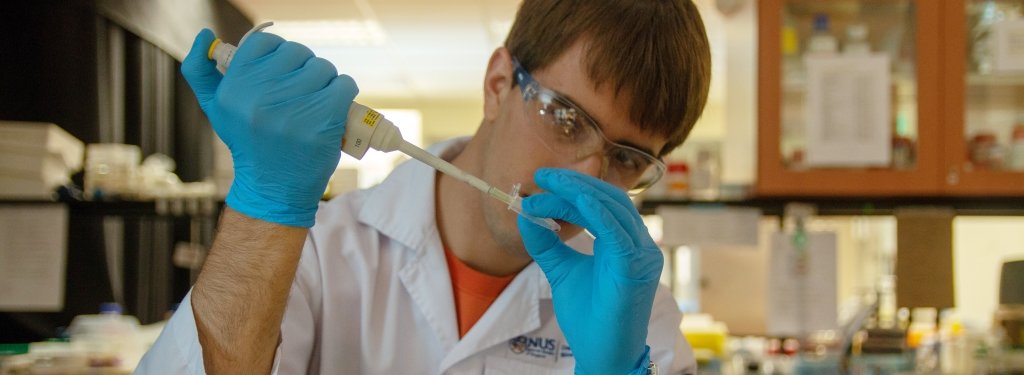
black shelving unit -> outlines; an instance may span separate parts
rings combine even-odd
[[[202,0],[183,2],[172,0],[73,0],[69,1],[0,1],[0,31],[19,37],[0,40],[0,50],[17,52],[4,55],[0,62],[0,120],[54,123],[84,143],[125,143],[139,146],[144,157],[158,152],[176,159],[178,176],[184,181],[200,181],[212,174],[214,134],[180,71],[180,62],[199,29],[210,28],[226,40],[238,40],[253,24],[227,0]],[[161,210],[155,202],[90,202],[4,201],[0,204],[34,205],[63,204],[69,211],[65,309],[54,313],[20,313],[0,312],[0,342],[33,342],[53,337],[60,326],[67,325],[75,315],[96,313],[101,302],[115,301],[106,259],[111,248],[121,253],[124,313],[138,316],[144,324],[158,320],[190,287],[192,272],[170,264],[175,244],[194,239],[196,216]],[[215,216],[203,215],[200,219],[201,239],[208,242],[212,237]]]
[[[100,303],[117,301],[125,304],[125,313],[137,316],[144,325],[162,319],[187,292],[198,274],[198,270],[177,266],[173,263],[174,247],[181,242],[197,241],[206,249],[211,245],[216,221],[223,206],[222,202],[210,200],[195,204],[145,201],[94,202],[88,201],[0,200],[0,206],[43,207],[58,205],[66,207],[68,211],[64,307],[62,311],[49,313],[29,312],[0,312],[0,342],[19,342],[36,341],[59,334],[59,327],[68,325],[75,315],[96,313]],[[120,260],[119,264],[109,264],[112,251]]]

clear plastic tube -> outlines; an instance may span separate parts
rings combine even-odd
[[[512,192],[510,193],[512,202],[508,204],[508,209],[515,212],[521,216],[534,223],[553,231],[558,232],[560,229],[560,225],[552,219],[548,218],[542,218],[530,215],[523,212],[521,203],[522,197],[518,194],[520,186],[518,183],[513,185]]]

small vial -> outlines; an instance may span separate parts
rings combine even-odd
[[[720,176],[720,170],[717,159],[710,150],[698,150],[697,159],[694,168],[690,176],[690,195],[693,200],[715,200],[719,198]]]
[[[1024,113],[1018,115],[1018,120],[1012,130],[1005,163],[1007,169],[1015,171],[1024,171]]]
[[[808,42],[807,53],[814,55],[828,55],[836,53],[838,49],[838,44],[836,38],[831,34],[828,15],[824,14],[817,14],[814,19],[814,30]]]
[[[865,55],[870,54],[871,50],[870,44],[867,39],[868,33],[867,25],[860,23],[847,26],[846,33],[846,38],[843,45],[843,53],[850,55]]]
[[[671,198],[679,199],[688,198],[690,186],[690,173],[688,164],[684,161],[676,161],[670,163],[667,169],[667,173],[665,177],[666,183],[666,195]]]

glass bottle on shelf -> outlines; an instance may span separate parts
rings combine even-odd
[[[866,55],[871,53],[871,46],[867,39],[868,33],[868,29],[866,25],[862,23],[856,23],[847,27],[846,32],[846,38],[843,45],[843,53],[849,55]]]
[[[974,2],[968,9],[969,34],[968,36],[970,69],[974,72],[985,74],[992,73],[994,65],[993,31],[996,25],[1004,21],[1020,17],[1020,5],[1005,1],[986,0]]]
[[[813,32],[808,42],[807,53],[811,55],[824,55],[837,53],[838,45],[836,38],[830,33],[829,18],[826,14],[820,13],[814,16],[814,25]]]
[[[970,166],[975,169],[988,170],[997,169],[1002,165],[1003,155],[1002,146],[998,143],[998,139],[995,133],[988,131],[978,131],[970,140],[968,149],[969,149],[968,159],[970,160]]]
[[[970,57],[971,69],[976,72],[982,73],[986,73],[991,70],[990,35],[991,28],[994,22],[996,5],[991,1],[984,1],[986,2],[976,4],[971,10],[973,21],[969,31]]]
[[[906,170],[911,168],[915,165],[916,157],[915,143],[909,132],[909,128],[906,112],[897,112],[895,132],[892,139],[892,167],[896,169]]]
[[[1024,112],[1018,115],[1017,121],[1011,132],[1011,136],[1006,157],[1005,164],[1006,169],[1014,171],[1024,171]]]
[[[665,177],[667,183],[666,188],[666,194],[669,198],[676,199],[682,199],[688,196],[690,187],[689,180],[689,173],[690,173],[688,164],[684,161],[679,160],[673,162],[668,165],[668,172]]]
[[[787,13],[784,17],[783,27],[781,33],[781,45],[783,60],[783,76],[788,80],[802,80],[803,69],[802,62],[799,55],[799,34],[791,15]]]
[[[720,169],[717,158],[709,149],[702,149],[697,152],[696,160],[689,182],[690,195],[693,200],[715,200],[719,198],[720,176]]]

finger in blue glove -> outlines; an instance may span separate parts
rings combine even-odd
[[[556,318],[573,350],[578,373],[595,374],[626,374],[646,367],[648,355],[646,340],[651,311],[663,264],[663,256],[625,192],[599,179],[570,170],[554,169],[540,169],[535,174],[535,182],[547,192],[526,197],[523,202],[524,211],[535,216],[561,219],[585,228],[595,236],[594,255],[590,256],[575,251],[562,242],[556,234],[521,218],[518,224],[526,249],[545,274],[551,285]]]
[[[222,78],[207,54],[214,37],[212,32],[205,29],[198,34],[188,55],[182,64],[182,71],[217,134],[230,149],[234,163],[235,177],[226,200],[228,206],[248,216],[285,225],[312,227],[320,199],[340,157],[340,146],[348,110],[359,89],[350,77],[338,74],[332,63],[316,56],[305,46],[266,32],[254,32],[238,49],[226,73]]]

